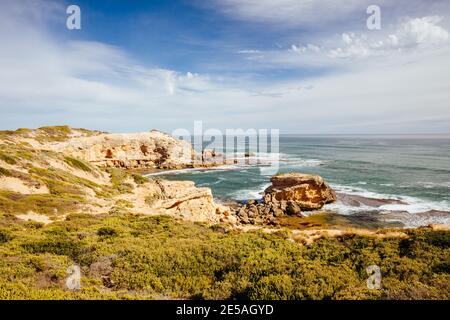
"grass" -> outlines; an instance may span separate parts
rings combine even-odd
[[[379,239],[361,236],[345,236],[337,238],[324,238],[307,247],[287,240],[286,233],[270,234],[255,232],[242,233],[221,228],[208,227],[201,224],[177,221],[165,216],[147,217],[124,214],[112,216],[93,216],[81,214],[71,214],[66,221],[40,226],[14,220],[7,215],[0,218],[0,299],[140,299],[157,297],[199,299],[450,299],[450,277],[448,266],[450,251],[449,233],[424,229],[408,231],[409,239]],[[73,264],[80,265],[82,273],[82,289],[76,293],[64,289],[67,267]],[[382,274],[382,290],[369,290],[366,285],[366,267],[372,264],[379,264]]]
[[[3,152],[0,152],[0,160],[2,160],[8,164],[13,165],[17,163],[17,160],[9,155]]]
[[[139,174],[132,174],[132,177],[134,181],[137,185],[141,185],[145,183],[149,182],[149,179],[146,177]]]
[[[116,190],[121,193],[131,193],[133,189],[133,186],[125,181],[129,178],[129,174],[124,170],[117,168],[108,168],[108,172],[110,175],[112,187]]]
[[[63,141],[67,140],[69,136],[72,132],[72,130],[69,126],[65,125],[63,126],[47,126],[38,128],[37,131],[38,134],[36,138],[39,141]]]
[[[50,194],[35,194],[25,195],[8,191],[0,190],[0,212],[14,214],[25,214],[31,211],[37,213],[53,216],[59,214],[74,212],[78,210],[79,205],[85,202],[81,196],[71,195],[61,195],[57,196]]]
[[[4,176],[7,177],[8,177],[12,176],[11,172],[7,169],[2,167],[0,167],[0,177]]]
[[[86,172],[93,172],[93,170],[90,164],[89,164],[84,161],[70,157],[66,156],[64,159],[65,162],[71,166],[78,169],[82,170]]]

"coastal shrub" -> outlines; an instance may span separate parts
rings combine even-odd
[[[91,172],[93,171],[90,165],[85,162],[81,160],[66,156],[64,159],[64,161],[68,164],[73,167],[87,172]]]
[[[0,211],[7,213],[29,212],[30,211],[37,213],[49,215],[53,215],[58,212],[63,212],[67,213],[74,212],[83,201],[82,197],[70,196],[60,197],[60,196],[49,194],[34,194],[26,195],[10,192],[0,191]]]
[[[35,254],[50,253],[50,254],[67,256],[72,258],[76,258],[81,252],[81,248],[78,241],[63,237],[59,237],[55,238],[49,238],[38,241],[28,242],[21,245],[27,252]]]
[[[0,167],[0,177],[3,176],[9,177],[12,176],[11,172],[9,170],[2,167]]]
[[[62,126],[47,126],[41,127],[37,129],[38,136],[35,138],[39,141],[63,141],[67,139],[68,138],[72,131],[70,127],[66,125]]]
[[[139,174],[133,174],[132,176],[135,183],[139,185],[141,185],[145,183],[149,182],[149,179],[146,177]]]
[[[0,160],[2,160],[7,163],[11,165],[15,165],[17,162],[17,160],[9,155],[5,153],[1,152],[0,153]]]
[[[28,223],[0,214],[0,299],[144,299],[149,298],[186,299],[450,299],[450,280],[449,267],[450,249],[447,245],[448,231],[441,232],[425,229],[406,231],[409,238],[378,238],[371,236],[346,236],[335,238],[326,237],[307,245],[292,242],[285,233],[269,234],[257,231],[245,232],[212,228],[202,224],[176,220],[167,216],[139,216],[125,213],[114,215],[69,214],[66,220],[35,228]],[[64,281],[67,267],[75,263],[80,266],[83,278],[81,291],[76,292],[64,291]],[[366,284],[367,276],[366,269],[371,263],[380,266],[382,274],[382,290],[369,290]]]
[[[11,233],[6,230],[0,229],[0,244],[6,243],[7,242],[11,240],[12,238]]]
[[[98,236],[103,237],[112,237],[118,235],[118,231],[111,227],[106,227],[106,226],[98,229],[97,234]]]
[[[116,201],[115,205],[119,207],[128,208],[133,208],[134,206],[135,205],[131,202],[127,200],[121,199],[120,199]]]

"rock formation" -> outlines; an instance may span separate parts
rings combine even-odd
[[[333,202],[337,199],[334,192],[320,176],[297,173],[289,173],[271,177],[272,186],[265,190],[265,194],[261,202],[251,200],[237,211],[237,216],[240,222],[244,224],[262,224],[277,225],[277,218],[284,216],[302,216],[302,210],[316,210],[322,208],[325,204]]]
[[[336,201],[336,194],[331,188],[320,176],[298,173],[288,173],[274,176],[271,178],[272,186],[271,186],[265,190],[264,202],[268,203],[273,202],[287,201],[291,200],[301,208],[301,210],[317,210],[322,208],[326,204]]]
[[[233,217],[228,213],[229,209],[226,207],[215,203],[212,194],[211,189],[203,187],[196,187],[193,181],[171,181],[170,180],[149,180],[148,182],[134,188],[133,193],[123,195],[119,198],[133,204],[133,207],[128,209],[130,212],[150,215],[159,214],[168,214],[185,220],[212,223],[227,222],[234,223]]]

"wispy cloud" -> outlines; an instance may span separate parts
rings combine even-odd
[[[387,19],[401,15],[405,16],[417,14],[419,12],[424,15],[433,10],[438,12],[447,11],[450,5],[447,0],[436,0],[432,1],[416,0],[376,0],[378,1],[368,0],[280,0],[276,1],[270,0],[212,0],[213,5],[218,8],[225,14],[230,17],[246,21],[251,21],[274,25],[277,27],[285,27],[308,26],[318,30],[326,28],[331,25],[337,26],[345,26],[359,24],[367,18],[366,11],[369,5],[379,5],[382,9],[383,17]]]

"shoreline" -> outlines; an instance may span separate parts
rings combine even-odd
[[[429,208],[423,211],[414,211],[414,207],[418,204],[409,202],[400,196],[386,195],[381,195],[373,197],[350,193],[343,191],[337,191],[337,202],[333,204],[325,206],[322,210],[308,212],[307,216],[327,214],[335,221],[346,221],[348,226],[372,229],[381,228],[389,228],[393,227],[405,229],[422,227],[431,224],[438,224],[450,226],[450,211]],[[180,174],[195,172],[206,172],[239,170],[243,168],[231,165],[219,165],[214,167],[198,168],[170,169],[158,169],[141,171],[142,175],[149,178],[167,175],[176,176]],[[213,193],[214,200],[221,205],[234,206],[238,206],[246,203],[251,200],[261,201],[263,190],[260,190],[261,198],[250,198],[241,200],[224,197]],[[193,180],[184,178],[182,179],[173,179],[176,181],[187,180],[191,181]]]

